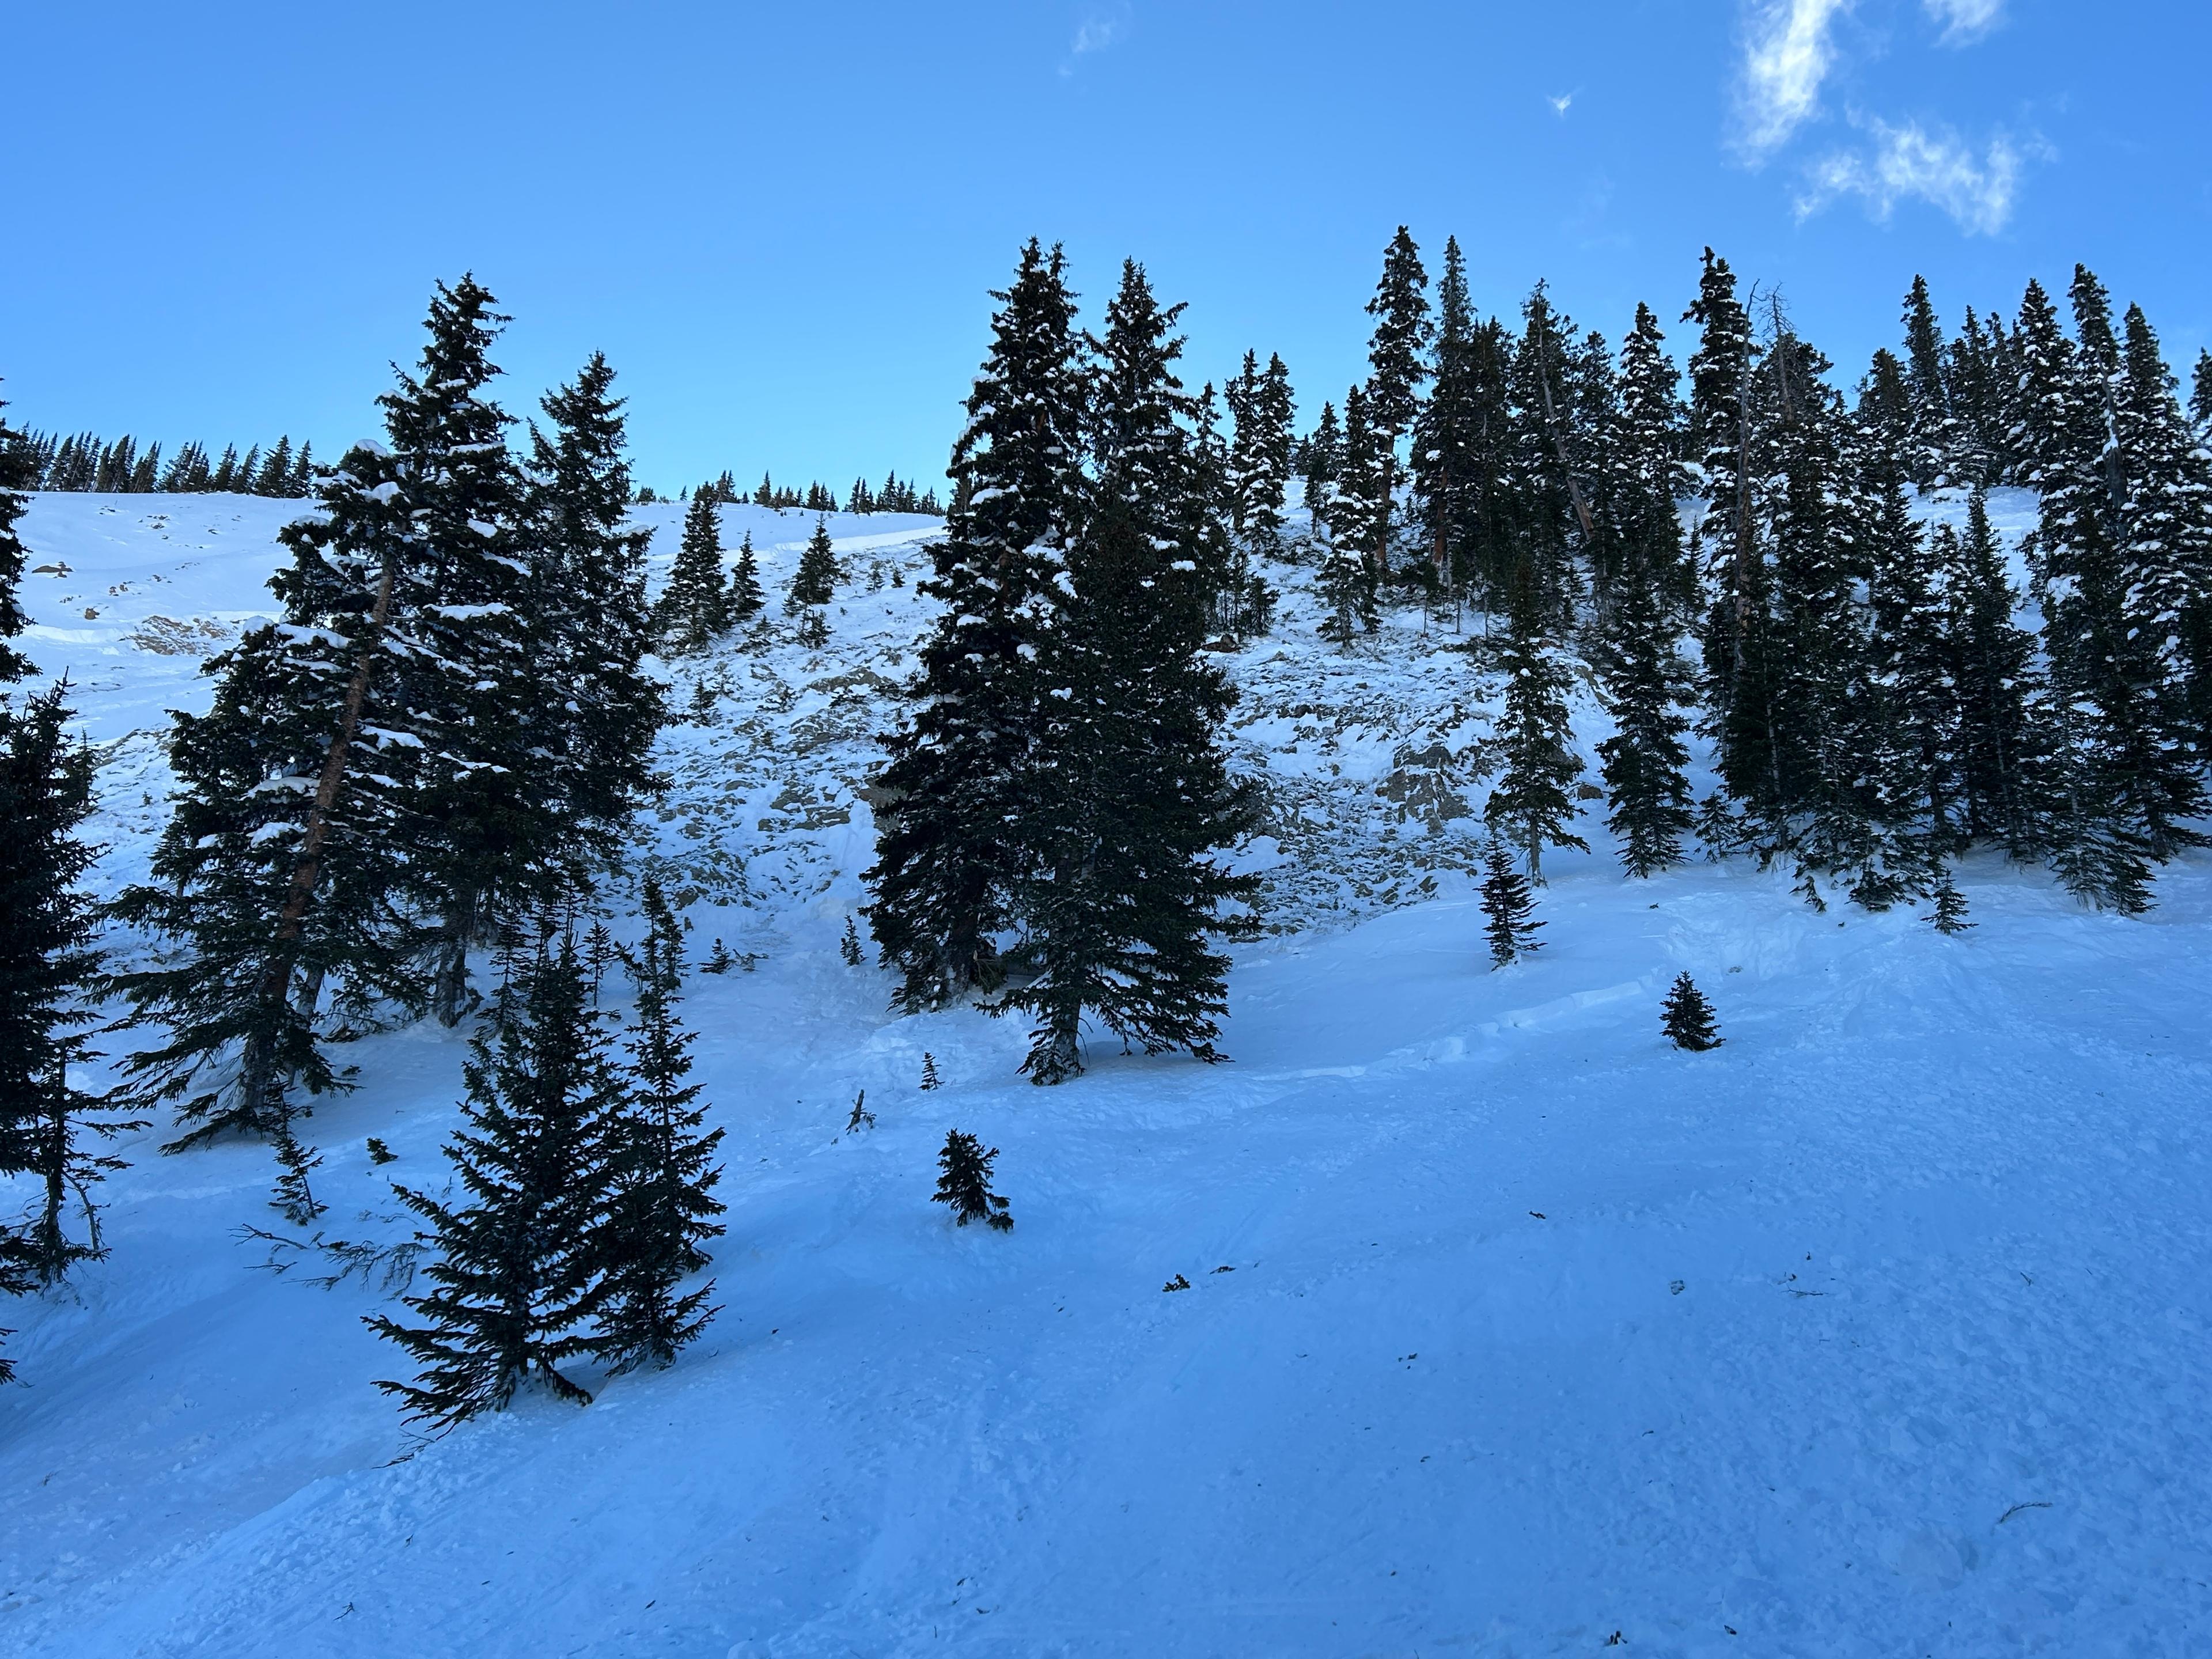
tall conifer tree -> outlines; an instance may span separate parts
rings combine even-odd
[[[1182,343],[1171,331],[1180,308],[1158,306],[1141,267],[1128,262],[1108,313],[1093,409],[1096,477],[1091,512],[1068,560],[1070,586],[1042,660],[1051,712],[1020,821],[1027,844],[1020,908],[1039,972],[995,1005],[1035,1020],[1026,1071],[1036,1084],[1060,1083],[1082,1068],[1080,1037],[1086,1018],[1149,1054],[1180,1048],[1209,1061],[1225,999],[1226,960],[1209,939],[1248,930],[1223,908],[1253,897],[1257,878],[1231,874],[1214,856],[1253,826],[1252,793],[1231,780],[1218,732],[1235,694],[1202,654],[1204,621],[1199,544],[1211,511],[1190,450],[1193,404],[1173,372]]]
[[[1486,805],[1486,817],[1493,833],[1521,850],[1531,881],[1541,884],[1541,853],[1547,845],[1587,851],[1587,844],[1568,828],[1577,814],[1570,791],[1583,766],[1574,749],[1565,698],[1571,682],[1547,635],[1544,605],[1533,576],[1523,571],[1514,584],[1500,657],[1505,677],[1504,705],[1497,732],[1504,767]]]
[[[1060,252],[1028,244],[993,323],[993,345],[967,402],[969,421],[948,467],[956,489],[945,533],[933,546],[933,574],[921,591],[943,606],[910,690],[911,721],[888,741],[889,761],[878,780],[877,862],[867,876],[873,897],[866,914],[885,963],[899,974],[898,1005],[911,1011],[934,1006],[1002,981],[997,934],[1007,925],[1012,887],[1028,873],[1008,827],[1025,797],[1044,702],[1034,664],[1047,641],[1068,549],[1083,519],[1085,366]]]

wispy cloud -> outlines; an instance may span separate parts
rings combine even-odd
[[[1754,161],[1780,147],[1818,108],[1820,90],[1835,56],[1830,35],[1832,21],[1849,8],[1851,0],[1760,0],[1749,17],[1741,88],[1741,146]],[[1977,3],[1979,0],[1949,0],[1953,3]]]
[[[1926,11],[1943,27],[1943,44],[1964,46],[1982,38],[2001,21],[2006,0],[1923,0]]]
[[[1085,17],[1078,27],[1070,49],[1074,55],[1081,55],[1102,51],[1114,44],[1121,33],[1125,20],[1122,15],[1092,14]]]
[[[1886,222],[1899,201],[1923,200],[1946,212],[1967,234],[1995,234],[2008,223],[2014,204],[2024,161],[2023,152],[2001,135],[1992,139],[1980,156],[1948,130],[1930,130],[1912,120],[1894,125],[1874,117],[1853,119],[1874,140],[1870,149],[1833,152],[1812,168],[1812,188],[1797,204],[1800,217],[1808,216],[1843,195],[1860,197],[1875,219]]]
[[[1576,94],[1571,92],[1564,94],[1547,96],[1546,101],[1552,106],[1557,115],[1563,118],[1566,115]]]

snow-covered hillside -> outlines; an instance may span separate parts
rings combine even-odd
[[[872,837],[861,787],[927,612],[915,590],[933,520],[831,517],[845,575],[825,649],[802,650],[781,616],[714,657],[675,664],[665,802],[639,840],[687,903],[695,963],[719,937],[752,966],[690,981],[685,1009],[726,1162],[714,1323],[671,1371],[614,1379],[585,1411],[537,1401],[422,1446],[370,1384],[404,1364],[359,1322],[392,1292],[244,1231],[276,1231],[267,1149],[235,1144],[165,1159],[149,1131],[106,1192],[111,1255],[58,1297],[6,1306],[23,1385],[0,1396],[0,1651],[59,1656],[1091,1656],[1533,1654],[1785,1655],[2197,1654],[2212,1639],[2212,858],[2170,867],[2144,921],[2083,913],[2044,876],[1973,857],[1960,873],[1978,927],[1947,940],[1911,913],[1809,912],[1779,875],[1702,863],[1644,884],[1621,880],[1595,816],[1590,856],[1548,858],[1541,952],[1490,973],[1468,883],[1492,705],[1472,659],[1408,615],[1350,656],[1316,642],[1304,569],[1270,572],[1289,591],[1279,633],[1236,657],[1238,763],[1267,781],[1272,831],[1243,856],[1267,872],[1271,937],[1236,951],[1224,1066],[1100,1053],[1080,1080],[1046,1091],[1016,1077],[1025,1034],[969,1011],[894,1019],[884,974],[838,959]],[[196,661],[259,613],[288,503],[231,497],[44,495],[24,520],[33,657],[70,675],[103,770],[103,890],[137,875],[163,817],[162,709],[205,705]],[[407,1236],[386,1177],[438,1186],[466,1036],[428,1024],[352,1045],[362,1086],[313,1114],[328,1237],[387,1243]],[[996,1145],[1014,1231],[954,1231],[928,1194],[949,1126]],[[1692,1056],[1662,1042],[1658,1000],[1684,968],[1715,998],[1727,1046]],[[727,508],[725,542],[750,531],[778,599],[812,517]],[[680,508],[641,508],[665,568]],[[1585,754],[1605,727],[1587,696],[1577,715]],[[877,1127],[841,1133],[862,1088]],[[917,1090],[925,1051],[946,1086]]]

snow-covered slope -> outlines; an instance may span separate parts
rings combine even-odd
[[[1468,661],[1406,618],[1353,658],[1316,646],[1298,570],[1279,634],[1238,657],[1240,762],[1270,780],[1275,834],[1257,848],[1279,933],[1237,952],[1224,1067],[1098,1054],[1090,1075],[1054,1091],[1016,1079],[1023,1032],[970,1012],[893,1019],[882,973],[836,957],[871,838],[858,785],[919,629],[926,520],[831,520],[848,573],[825,651],[799,651],[778,613],[762,639],[673,670],[677,706],[702,712],[667,737],[668,801],[640,839],[689,895],[695,959],[719,936],[755,968],[691,981],[686,1008],[727,1161],[715,1325],[672,1371],[610,1382],[586,1411],[536,1402],[422,1447],[370,1385],[399,1363],[358,1321],[390,1293],[356,1277],[325,1290],[244,1228],[276,1229],[266,1150],[237,1145],[163,1159],[146,1135],[107,1192],[112,1254],[60,1297],[6,1307],[25,1384],[0,1396],[0,1650],[38,1655],[1295,1655],[1577,1653],[1607,1643],[1662,1655],[2195,1654],[2212,1640],[2211,1043],[2200,1008],[2212,961],[2212,860],[2173,868],[2145,921],[2081,913],[2042,877],[1971,859],[1961,876],[1978,927],[1946,940],[1908,913],[1811,915],[1776,877],[1700,864],[1645,884],[1619,879],[1606,843],[1553,869],[1538,957],[1488,973],[1464,876],[1490,707]],[[210,641],[258,610],[283,504],[218,498],[41,497],[24,525],[33,554],[33,655],[77,679],[90,733],[106,745],[104,884],[132,874],[161,817],[160,709],[204,700],[173,638]],[[404,1237],[384,1177],[437,1184],[464,1038],[427,1025],[356,1045],[362,1088],[314,1114],[331,1237]],[[995,1144],[1015,1231],[954,1231],[929,1197],[935,1148],[953,1125]],[[1662,1043],[1657,1000],[1685,967],[1714,995],[1728,1045],[1693,1057]],[[779,591],[811,519],[730,509],[726,540],[749,528]],[[840,1134],[860,1088],[878,1127]],[[946,1086],[916,1089],[926,1050]],[[373,1171],[367,1135],[400,1155]]]

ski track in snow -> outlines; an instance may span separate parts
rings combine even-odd
[[[799,650],[780,599],[811,515],[726,509],[725,541],[752,529],[771,618],[757,639],[669,667],[679,714],[705,678],[708,707],[665,740],[670,794],[637,839],[689,903],[693,962],[720,936],[757,966],[689,982],[699,1073],[727,1135],[714,1324],[669,1372],[613,1380],[583,1412],[539,1400],[420,1446],[370,1384],[401,1362],[359,1323],[386,1295],[263,1271],[269,1154],[240,1145],[161,1158],[149,1131],[106,1192],[112,1259],[4,1313],[24,1384],[0,1396],[0,1650],[33,1656],[866,1656],[1545,1655],[1599,1648],[1662,1655],[2193,1655],[2212,1640],[2212,1172],[2207,1133],[2212,859],[2174,866],[2144,921],[2080,912],[2043,876],[1978,854],[1961,872],[1977,927],[1945,940],[1911,913],[1808,912],[1779,876],[1700,863],[1644,884],[1620,880],[1595,817],[1592,856],[1551,859],[1540,953],[1491,974],[1468,880],[1489,707],[1470,665],[1407,617],[1352,657],[1314,642],[1307,570],[1282,568],[1283,624],[1237,659],[1238,763],[1267,778],[1275,822],[1255,848],[1277,934],[1237,951],[1223,1067],[1098,1052],[1088,1076],[1050,1091],[1016,1078],[1024,1033],[970,1011],[891,1018],[884,974],[836,959],[872,839],[860,786],[921,629],[927,521],[830,518],[847,569],[824,651]],[[31,556],[29,652],[72,678],[102,769],[102,890],[137,876],[164,815],[163,709],[205,706],[196,661],[259,615],[289,503],[229,497],[42,495],[23,523]],[[390,1240],[407,1231],[362,1140],[387,1139],[397,1179],[439,1185],[465,1037],[424,1024],[352,1046],[362,1086],[313,1115],[330,1237]],[[1016,1231],[953,1230],[927,1195],[948,1126],[997,1145]],[[1689,1056],[1659,1038],[1658,998],[1683,968],[1715,999],[1726,1046]],[[664,569],[682,509],[643,507]],[[2016,538],[2032,504],[2001,495],[1998,524]],[[1577,715],[1586,759],[1604,720],[1584,696]],[[878,1127],[839,1135],[860,1087]],[[927,1049],[946,1086],[915,1088]]]

